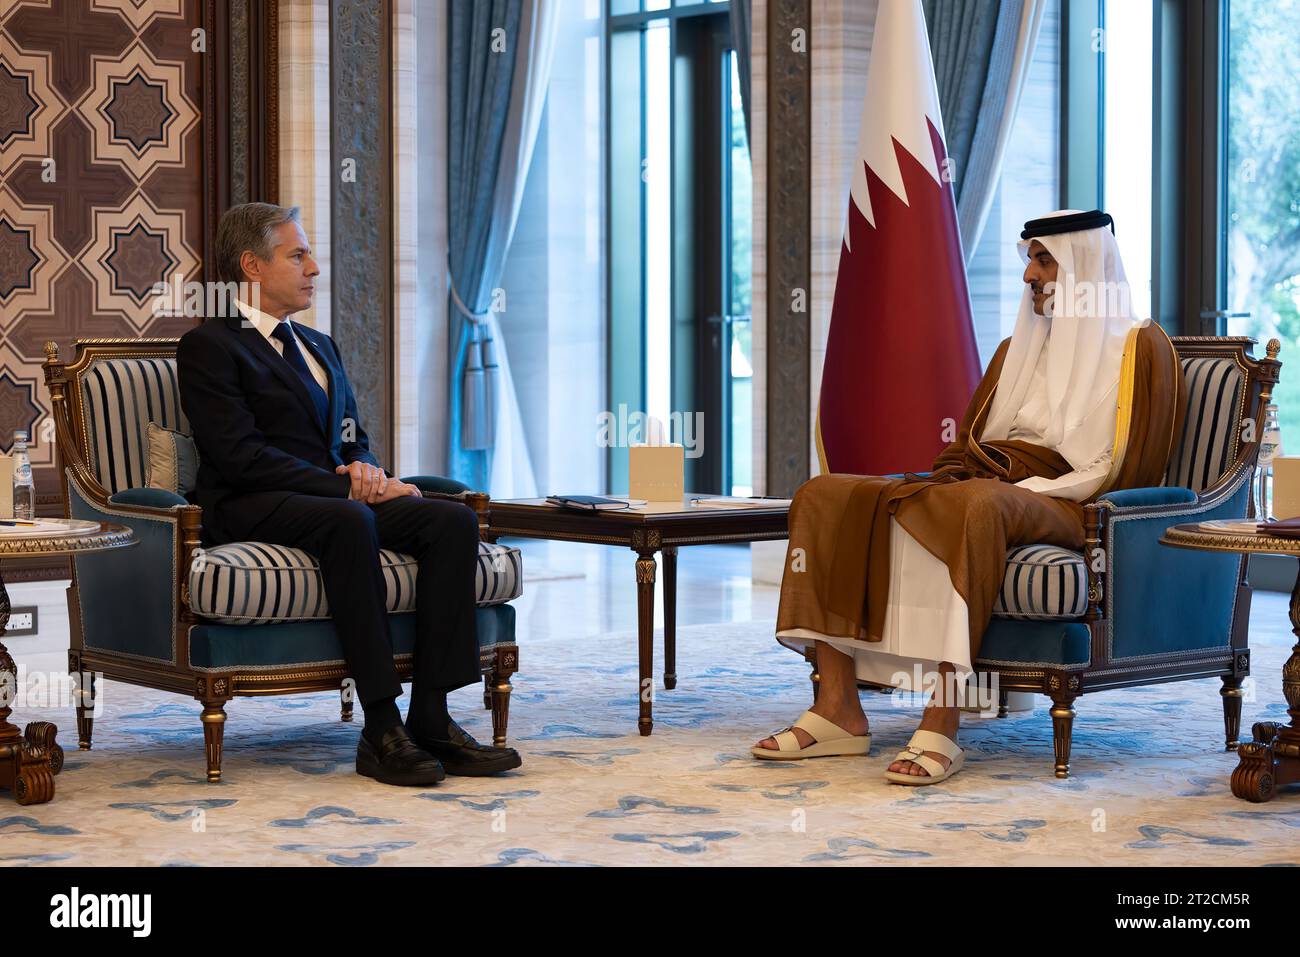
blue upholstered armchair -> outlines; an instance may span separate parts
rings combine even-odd
[[[146,486],[147,424],[188,434],[177,385],[176,339],[77,340],[74,362],[61,363],[55,343],[46,343],[45,379],[51,395],[65,515],[131,526],[139,544],[122,555],[76,556],[68,596],[70,623],[69,671],[82,677],[83,696],[77,708],[79,744],[84,751],[91,747],[94,675],[112,679],[190,695],[200,701],[209,782],[220,781],[225,705],[232,697],[340,690],[343,721],[353,718],[347,671],[314,558],[301,550],[263,543],[236,543],[201,548],[202,510],[174,492]],[[511,676],[518,666],[514,610],[508,602],[520,594],[523,573],[518,549],[481,541],[477,572],[480,661],[485,678],[484,705],[492,709],[494,744],[506,743]],[[414,642],[415,559],[386,549],[381,553],[396,666],[404,679],[410,677]],[[451,480],[430,476],[405,477],[429,495],[460,499],[482,516],[489,498]]]
[[[1243,556],[1168,548],[1158,541],[1171,524],[1247,517],[1264,407],[1279,376],[1278,341],[1270,341],[1264,360],[1252,357],[1253,338],[1181,337],[1172,340],[1181,360],[1189,397],[1182,432],[1161,487],[1112,491],[1085,507],[1085,551],[1081,553],[1043,544],[1019,546],[1008,552],[1005,578],[975,665],[977,672],[997,674],[999,691],[1034,691],[1051,697],[1056,777],[1068,777],[1075,699],[1088,692],[1170,681],[1212,677],[1221,678],[1227,750],[1235,750],[1240,724],[1242,679],[1249,674],[1248,619],[1251,592]]]

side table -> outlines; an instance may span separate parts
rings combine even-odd
[[[1289,725],[1280,725],[1274,722],[1257,722],[1252,727],[1252,741],[1241,743],[1238,748],[1239,763],[1231,777],[1231,790],[1236,797],[1253,802],[1265,802],[1274,797],[1276,787],[1300,781],[1300,574],[1290,599],[1289,616],[1297,642],[1282,670],[1283,691],[1288,707]],[[1300,558],[1300,541],[1249,531],[1209,531],[1194,523],[1170,526],[1160,540],[1162,544],[1184,548],[1252,554],[1278,554]]]
[[[54,777],[63,767],[63,750],[56,742],[57,726],[47,721],[30,722],[23,731],[9,721],[13,699],[17,692],[17,667],[7,648],[0,641],[0,787],[10,790],[20,806],[47,802],[54,797]],[[0,526],[0,558],[81,554],[89,551],[128,546],[135,543],[132,530],[124,526],[103,522],[68,519],[40,518],[31,526]],[[0,638],[4,634],[11,612],[10,600],[0,572]]]

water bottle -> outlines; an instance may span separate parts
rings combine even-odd
[[[1273,506],[1273,460],[1283,454],[1282,438],[1277,413],[1277,406],[1269,403],[1265,410],[1265,420],[1262,433],[1258,464],[1259,472],[1256,495],[1256,512],[1259,521],[1265,522],[1274,521]]]
[[[17,519],[34,520],[35,499],[31,468],[27,449],[28,433],[18,429],[14,434],[12,455],[13,459],[13,517]]]

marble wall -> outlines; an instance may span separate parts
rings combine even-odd
[[[400,221],[414,207],[416,237],[414,309],[405,307],[410,290],[401,271],[395,292],[398,307],[394,340],[400,353],[396,356],[398,428],[397,468],[400,474],[445,474],[448,436],[446,416],[448,315],[447,241],[447,179],[441,158],[447,154],[447,4],[406,1],[414,3],[416,40],[412,45],[400,39],[394,46],[398,62],[415,57],[416,108],[421,121],[415,124],[415,150],[412,156],[401,152],[395,178],[397,189],[396,210]],[[405,102],[403,93],[398,93],[397,106]],[[399,240],[407,234],[399,229]],[[406,258],[399,252],[399,264]]]
[[[284,206],[300,206],[302,222],[324,277],[332,273],[330,199],[331,173],[329,115],[329,0],[279,0],[279,203]],[[318,283],[313,307],[295,315],[294,319],[328,334],[331,330],[331,284],[326,281]]]
[[[391,76],[392,104],[392,231],[393,263],[392,378],[393,442],[390,467],[398,474],[409,474],[405,466],[418,460],[419,432],[418,328],[419,180],[418,146],[419,116],[417,41],[417,13],[414,0],[393,0]]]

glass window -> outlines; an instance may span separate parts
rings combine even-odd
[[[690,489],[720,493],[730,487],[733,461],[743,463],[735,482],[748,487],[751,465],[750,324],[751,172],[727,3],[639,0],[638,9],[607,20],[608,159],[609,381],[610,411],[649,415],[666,426],[673,441],[699,442],[688,449],[685,478]],[[609,451],[609,489],[616,491],[627,488],[627,451],[617,446]]]
[[[1060,0],[1050,0],[1044,13],[1037,45],[1019,106],[991,210],[968,270],[978,346],[982,364],[987,364],[1001,340],[1012,334],[1022,296],[1024,264],[1015,248],[1024,222],[1060,207]]]
[[[1263,342],[1275,336],[1282,341],[1283,372],[1274,395],[1289,455],[1300,453],[1300,132],[1300,85],[1296,81],[1296,50],[1300,48],[1300,4],[1292,0],[1229,0],[1226,67],[1227,91],[1224,184],[1225,219],[1222,239],[1228,334],[1253,336]]]
[[[643,164],[644,200],[643,241],[645,277],[646,413],[665,425],[669,423],[671,376],[672,283],[670,229],[672,175],[671,166],[671,101],[667,93],[671,86],[670,37],[669,21],[663,19],[649,22],[644,32],[645,99],[644,108],[645,154]]]
[[[1143,317],[1151,316],[1153,121],[1154,0],[1107,0],[1104,10],[1103,208],[1115,219],[1115,235],[1130,286],[1134,314]]]

